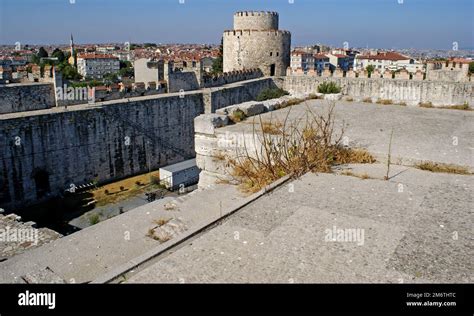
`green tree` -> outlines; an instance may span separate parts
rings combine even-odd
[[[372,65],[368,65],[366,68],[367,71],[370,75],[375,69],[376,68]]]
[[[63,63],[66,59],[66,57],[63,51],[57,48],[52,52],[51,57],[56,58],[58,58],[58,63]]]
[[[111,73],[104,75],[104,83],[107,85],[111,85],[111,84],[120,82],[116,73]]]
[[[60,65],[60,70],[62,74],[64,79],[73,80],[80,80],[82,77],[77,71],[74,67],[67,63],[64,63]]]
[[[474,62],[471,62],[469,65],[469,73],[472,74],[474,73]]]
[[[219,56],[214,61],[212,67],[212,73],[213,75],[217,75],[223,72],[223,37],[221,40],[221,43],[219,51]]]
[[[40,58],[44,58],[48,57],[48,54],[46,50],[42,47],[41,46],[37,54],[37,56]]]

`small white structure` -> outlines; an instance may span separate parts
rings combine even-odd
[[[164,185],[171,190],[175,190],[180,188],[180,186],[185,187],[190,185],[195,184],[199,181],[199,176],[200,170],[196,164],[196,159],[191,159],[182,162],[164,167],[159,169],[160,179],[160,183]]]

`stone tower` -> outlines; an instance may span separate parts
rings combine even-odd
[[[264,75],[269,76],[285,76],[287,69],[290,65],[291,33],[287,31],[278,30],[279,24],[279,15],[275,12],[252,12],[238,12],[234,14],[234,29],[229,31],[225,31],[223,37],[223,67],[224,72],[246,69],[260,68]]]

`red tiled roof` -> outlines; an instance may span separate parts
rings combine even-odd
[[[316,54],[315,53],[314,58],[319,59],[329,59],[329,57],[327,55],[323,54]]]
[[[393,61],[402,60],[406,60],[410,58],[395,52],[380,52],[376,55],[363,55],[357,56],[357,59],[361,59],[378,60],[389,60]]]

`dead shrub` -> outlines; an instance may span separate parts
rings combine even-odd
[[[240,151],[236,153],[235,158],[228,158],[228,164],[231,169],[231,175],[242,184],[242,190],[249,192],[255,192],[284,176],[289,175],[293,177],[298,177],[308,172],[332,172],[333,165],[352,163],[372,163],[376,161],[366,150],[345,148],[341,142],[344,132],[344,126],[339,132],[335,132],[334,115],[335,102],[332,102],[326,115],[316,115],[308,108],[304,115],[292,121],[288,119],[291,109],[288,112],[279,129],[273,130],[269,133],[259,116],[260,124],[256,124],[254,119],[252,136],[256,145],[246,144]]]

